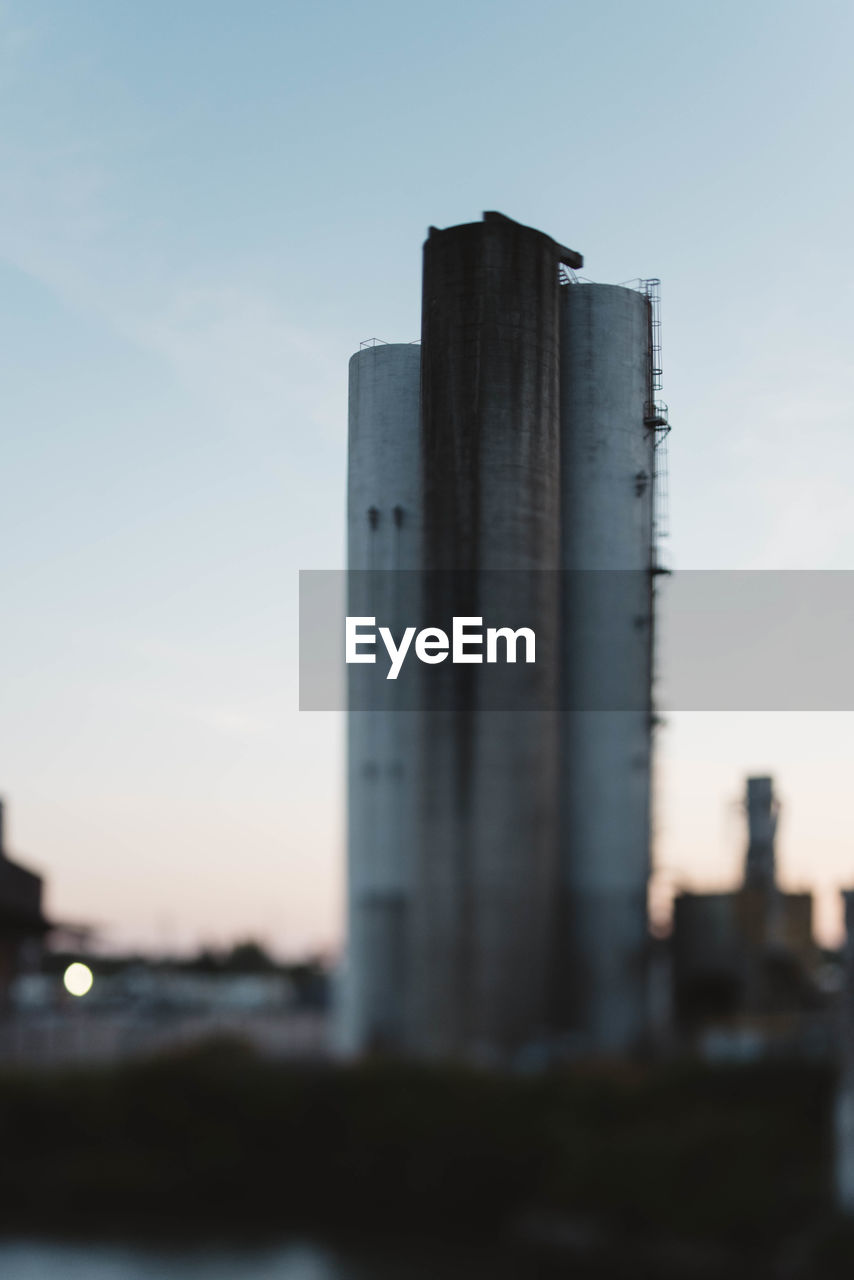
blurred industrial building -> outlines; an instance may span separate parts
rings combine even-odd
[[[37,967],[20,973],[10,982],[5,1016],[0,1019],[0,1063],[47,1066],[69,1063],[110,1063],[183,1049],[211,1040],[237,1040],[270,1058],[314,1060],[328,1055],[328,972],[322,961],[276,962],[255,944],[245,943],[217,956],[207,951],[195,956],[153,958],[140,955],[119,955],[81,949],[46,951]],[[68,983],[69,972],[83,968],[89,979],[81,988]]]
[[[0,800],[0,1015],[8,1007],[12,985],[18,975],[37,966],[43,940],[50,927],[42,908],[43,879],[37,874],[12,860],[6,847],[5,839],[4,806]]]
[[[513,574],[513,608],[536,621],[537,651],[560,655],[530,670],[527,709],[494,709],[488,704],[486,667],[473,666],[439,684],[419,707],[403,709],[390,689],[382,706],[359,703],[366,668],[350,667],[348,949],[341,1028],[348,1049],[510,1062],[546,1060],[556,1053],[624,1054],[648,1041],[648,925],[653,613],[656,521],[663,517],[662,441],[668,430],[666,407],[656,400],[661,381],[657,280],[614,286],[580,280],[581,255],[495,212],[478,222],[430,232],[424,248],[421,344],[366,343],[350,362],[349,485],[350,613],[405,615],[406,591],[455,593],[446,575],[466,579],[479,606],[450,611],[484,613]],[[587,706],[584,699],[616,670],[622,674],[625,706]]]
[[[244,942],[221,954],[209,952],[182,958],[112,955],[94,947],[91,927],[62,925],[47,919],[42,906],[43,878],[10,859],[3,837],[3,806],[0,802],[0,1064],[48,1066],[72,1062],[113,1062],[173,1049],[224,1036],[239,1039],[273,1057],[314,1059],[327,1053],[329,975],[325,963],[318,959],[287,963],[276,962],[256,943]],[[77,990],[66,981],[69,968],[86,970],[89,982]]]
[[[829,1052],[835,1029],[828,1012],[834,984],[828,981],[828,965],[813,936],[813,901],[810,892],[786,892],[778,885],[775,841],[779,807],[771,777],[752,777],[747,780],[744,810],[747,819],[748,839],[742,884],[728,893],[679,893],[674,901],[672,955],[675,1023],[683,1038],[709,1056],[754,1057],[773,1054],[825,1056]]]

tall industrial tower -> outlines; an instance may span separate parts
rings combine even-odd
[[[748,777],[746,796],[746,809],[748,821],[749,840],[745,865],[745,882],[747,886],[770,890],[776,886],[776,867],[775,840],[779,808],[779,803],[774,793],[772,777]]]
[[[398,709],[393,700],[349,716],[349,931],[343,1015],[345,1039],[353,1051],[384,1049],[423,1056],[508,1060],[527,1051],[567,1043],[582,1051],[626,1053],[642,1045],[645,1030],[649,832],[655,448],[666,421],[654,403],[658,372],[657,317],[651,290],[579,282],[580,256],[537,231],[488,212],[482,222],[431,231],[425,244],[421,344],[364,346],[350,361],[348,534],[350,570],[418,571],[368,575],[372,590],[393,613],[414,581],[434,582],[438,573],[512,571],[515,602],[537,621],[537,650],[561,656],[530,671],[530,710],[496,711],[483,704],[482,668],[465,668],[465,680],[448,680],[422,709]],[[586,705],[585,695],[616,669],[631,697],[618,710]],[[351,698],[363,670],[350,668]]]

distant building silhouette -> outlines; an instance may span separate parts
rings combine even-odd
[[[42,910],[42,877],[11,860],[6,849],[4,830],[4,806],[0,800],[0,1013],[8,1004],[10,985],[15,977],[33,958],[50,927]]]
[[[813,938],[811,893],[783,893],[776,881],[775,837],[779,807],[770,776],[747,779],[745,808],[749,833],[743,884],[735,891],[703,894],[681,893],[674,903],[673,954],[674,991],[677,1018],[683,1030],[696,1032],[709,1024],[747,1018],[757,1027],[765,1019],[784,1018],[814,1008],[818,1000],[815,979],[819,953]]]

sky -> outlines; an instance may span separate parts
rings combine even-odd
[[[365,337],[408,342],[420,335],[420,247],[429,225],[450,226],[495,208],[585,253],[584,275],[606,282],[661,277],[664,395],[671,408],[669,565],[678,569],[854,568],[854,284],[849,274],[854,168],[851,163],[853,9],[847,2],[622,0],[407,4],[228,0],[3,0],[0,4],[0,531],[0,779],[11,851],[46,875],[52,917],[97,926],[103,945],[174,949],[256,936],[284,956],[337,947],[342,931],[344,852],[342,716],[297,711],[297,570],[344,567],[347,359]],[[837,886],[854,882],[854,813],[848,808],[854,730],[851,713],[673,713],[658,735],[654,900],[660,913],[674,887],[731,884],[738,875],[746,837],[738,802],[747,772],[774,773],[783,804],[778,856],[785,885],[817,889],[822,937],[838,936]]]

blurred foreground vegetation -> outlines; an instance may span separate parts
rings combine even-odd
[[[834,1079],[827,1069],[808,1067],[578,1069],[530,1077],[379,1063],[350,1067],[292,1066],[258,1058],[239,1044],[220,1043],[168,1058],[107,1068],[0,1076],[0,1228],[45,1230],[69,1225],[246,1226],[321,1231],[525,1234],[547,1247],[602,1258],[632,1256],[631,1276],[647,1275],[640,1261],[651,1248],[649,1273],[673,1274],[748,1275],[851,1275],[854,1250],[830,1211],[830,1127]]]

